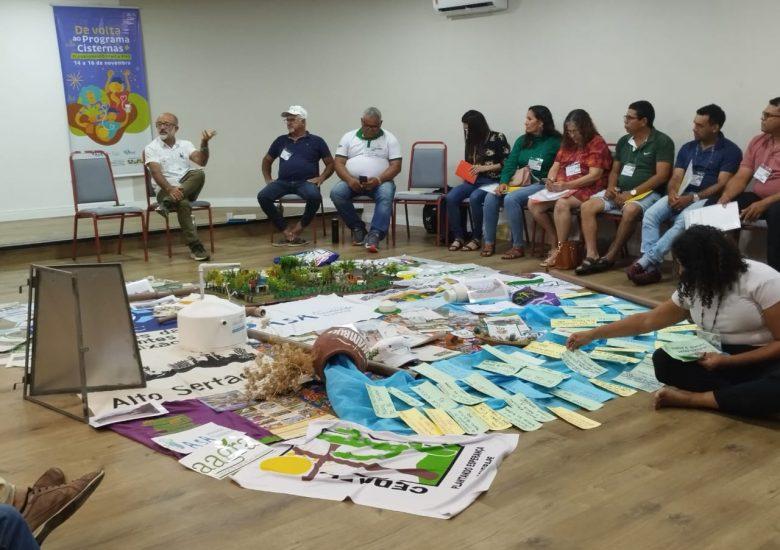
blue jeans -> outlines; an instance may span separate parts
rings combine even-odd
[[[346,182],[340,180],[331,190],[330,197],[345,224],[353,231],[359,228],[365,230],[365,224],[357,213],[353,203],[354,197],[369,197],[375,201],[375,205],[370,230],[378,232],[381,240],[386,236],[391,218],[393,201],[395,193],[395,185],[393,181],[387,181],[369,191],[357,193],[352,190]]]
[[[0,503],[0,550],[37,550],[39,546],[36,542],[26,522],[18,511],[14,507]]]
[[[669,206],[668,197],[664,196],[645,211],[642,224],[641,247],[642,257],[637,261],[645,269],[652,268],[657,269],[662,264],[664,256],[670,249],[675,238],[685,231],[685,225],[683,212],[699,208],[705,205],[706,198],[693,203],[681,211],[675,211]],[[674,220],[672,225],[661,237],[660,228],[663,223],[670,220]]]
[[[280,231],[285,231],[287,224],[274,202],[278,199],[288,194],[294,194],[306,201],[304,212],[300,222],[303,227],[309,226],[322,202],[320,190],[317,186],[307,181],[295,181],[275,180],[268,184],[258,193],[257,198],[262,210]]]
[[[484,217],[484,243],[489,244],[495,244],[498,219],[500,207],[503,202],[506,217],[511,229],[513,247],[520,248],[524,246],[524,221],[523,208],[527,203],[530,196],[545,187],[542,183],[529,185],[513,191],[506,195],[501,196],[490,194],[485,198],[483,209]]]
[[[472,238],[481,240],[483,221],[483,204],[488,193],[480,189],[481,186],[497,183],[497,181],[483,176],[478,176],[473,184],[465,182],[449,190],[445,198],[447,213],[448,225],[454,239],[464,239],[464,229],[461,223],[460,206],[467,197],[469,200],[473,232]]]

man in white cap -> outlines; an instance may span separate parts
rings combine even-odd
[[[262,172],[266,185],[256,196],[262,209],[278,230],[284,233],[282,240],[275,244],[281,246],[294,246],[306,244],[301,234],[314,218],[321,204],[322,199],[319,187],[334,171],[334,160],[325,141],[320,137],[309,133],[306,129],[307,112],[302,106],[294,105],[280,115],[285,119],[288,133],[275,139],[262,161]],[[291,229],[274,202],[287,194],[294,194],[305,200],[305,209],[302,217]],[[280,161],[277,180],[272,179],[271,168],[273,163],[278,157]],[[319,164],[321,160],[325,166],[321,175]]]

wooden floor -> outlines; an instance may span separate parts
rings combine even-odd
[[[19,368],[0,371],[0,475],[22,484],[31,483],[47,466],[58,465],[69,474],[79,474],[103,466],[108,474],[102,485],[78,513],[49,537],[46,549],[232,549],[237,548],[400,549],[508,548],[555,549],[775,549],[780,548],[780,438],[777,423],[752,422],[711,413],[674,410],[652,411],[647,393],[613,401],[589,415],[604,425],[587,433],[557,421],[534,433],[521,434],[518,448],[502,465],[491,489],[458,517],[443,521],[342,503],[251,491],[190,472],[171,459],[109,431],[100,432],[21,399],[21,390],[10,387],[20,378]],[[197,264],[188,259],[181,245],[169,261],[161,238],[153,240],[149,263],[144,263],[141,250],[131,242],[122,257],[107,255],[106,260],[122,261],[128,281],[148,274],[193,281]],[[264,224],[220,229],[215,261],[241,261],[244,266],[265,267],[278,250],[269,246]],[[29,263],[68,263],[68,245],[0,252],[0,302],[23,298],[14,292],[25,280]],[[449,260],[483,262],[475,253],[449,253],[432,245],[432,238],[416,231],[408,244],[404,235],[395,249],[382,248],[382,254],[408,254]],[[497,256],[483,261],[487,265],[519,272],[538,270],[538,260],[501,261]],[[598,282],[634,291],[620,270],[598,276]],[[669,282],[641,292],[656,301],[668,297],[673,287]],[[362,256],[363,250],[345,246],[339,249],[345,258]],[[83,245],[80,262],[92,261],[89,246]]]

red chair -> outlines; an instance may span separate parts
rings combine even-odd
[[[150,214],[158,209],[159,204],[156,201],[156,194],[153,187],[151,174],[145,162],[145,154],[142,153],[142,159],[144,170],[144,178],[145,182],[147,207],[146,212],[146,226],[148,231],[149,226]],[[210,247],[212,254],[215,250],[213,228],[213,214],[210,202],[202,200],[190,201],[192,211],[207,211],[210,243]],[[170,229],[170,223],[168,217],[164,215],[167,250],[170,259],[172,256],[172,249]]]
[[[408,204],[419,205],[433,205],[437,206],[436,223],[436,245],[440,244],[440,236],[442,213],[444,205],[444,197],[448,191],[447,174],[447,147],[445,143],[440,141],[418,141],[413,143],[411,150],[410,165],[406,191],[396,192],[393,203],[392,230],[393,240],[395,244],[395,231],[396,209],[398,204],[403,204],[405,212],[407,239],[410,239],[410,231],[408,209]],[[414,190],[427,190],[427,192],[413,191]],[[431,192],[432,190],[441,191],[437,193]]]
[[[104,151],[94,150],[90,151],[76,151],[70,154],[69,161],[75,210],[72,249],[72,257],[75,262],[77,250],[78,222],[80,218],[92,218],[97,259],[101,263],[101,249],[98,225],[98,220],[113,219],[120,219],[118,254],[122,253],[123,234],[125,218],[139,217],[141,221],[144,258],[148,262],[147,228],[141,208],[119,204],[110,158]],[[87,207],[81,207],[85,204],[92,205]]]

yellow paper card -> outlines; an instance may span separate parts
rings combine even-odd
[[[506,420],[494,410],[484,403],[479,404],[471,407],[471,410],[481,418],[488,426],[490,430],[502,430],[511,428],[512,424]]]
[[[450,416],[460,425],[467,434],[474,435],[484,433],[489,429],[488,425],[469,407],[463,406],[449,411]]]
[[[636,390],[629,388],[625,386],[602,380],[595,378],[588,379],[592,384],[602,388],[617,395],[625,397],[635,394]]]
[[[408,409],[403,411],[399,411],[399,415],[402,420],[419,435],[428,436],[435,436],[442,435],[442,433],[436,425],[427,418],[417,409]]]
[[[583,291],[571,292],[572,293],[561,294],[557,297],[564,299],[575,298],[592,295],[594,294],[594,291],[584,290]]]
[[[695,331],[700,328],[695,324],[683,324],[681,325],[675,325],[664,328],[659,330],[660,333],[680,332]]]
[[[585,430],[595,428],[601,425],[600,423],[594,420],[575,412],[562,407],[549,407],[549,410],[565,421],[581,429]]]
[[[640,200],[649,195],[653,190],[648,190],[650,191],[647,191],[629,198],[624,202],[636,201]]]
[[[466,432],[443,410],[439,409],[426,408],[425,412],[428,416],[435,424],[438,429],[444,434],[451,435],[462,435]]]
[[[597,321],[593,318],[578,317],[573,319],[565,318],[558,318],[550,320],[551,327],[556,328],[587,327],[593,327],[597,326]]]
[[[565,346],[551,342],[545,342],[533,341],[523,349],[523,350],[558,359],[560,359],[562,355],[566,350]]]

